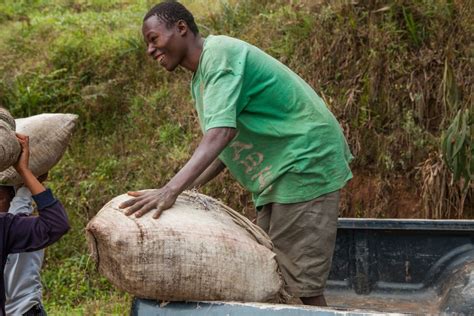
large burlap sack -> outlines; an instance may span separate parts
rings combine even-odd
[[[88,224],[86,229],[89,248],[96,262],[99,272],[109,279],[116,287],[141,298],[156,299],[172,301],[181,300],[198,301],[207,300],[247,301],[258,302],[279,301],[283,296],[283,280],[279,272],[271,242],[263,231],[244,217],[221,203],[204,195],[192,192],[185,192],[180,195],[172,208],[162,213],[159,219],[152,219],[152,211],[140,218],[126,217],[117,205],[132,197],[125,195],[118,196],[105,205]]]
[[[0,106],[0,172],[3,171],[13,165],[17,160],[19,156],[21,151],[21,147],[15,135],[15,121],[8,111]]]
[[[49,171],[62,157],[67,147],[77,121],[78,116],[73,114],[42,114],[26,118],[16,119],[16,132],[29,136],[30,150],[30,155],[29,166],[35,176],[39,176]],[[22,182],[21,178],[12,166],[6,170],[0,173],[0,184],[16,185]]]
[[[2,107],[0,107],[0,121],[2,121],[6,123],[8,125],[9,129],[14,131],[16,126],[14,118],[12,116],[8,110]]]

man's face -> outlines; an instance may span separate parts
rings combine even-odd
[[[8,212],[10,206],[10,202],[12,199],[12,194],[10,188],[0,187],[0,213],[3,213]]]
[[[173,71],[184,60],[187,50],[184,35],[187,31],[187,26],[183,31],[183,24],[178,22],[177,24],[169,28],[167,27],[166,23],[162,21],[155,16],[152,16],[143,23],[142,32],[145,41],[147,45],[147,53],[168,71]]]

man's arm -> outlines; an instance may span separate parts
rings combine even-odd
[[[139,217],[153,209],[157,209],[153,217],[158,218],[163,211],[170,208],[176,200],[177,196],[192,184],[211,164],[236,135],[236,130],[232,128],[223,127],[225,128],[214,128],[207,131],[191,158],[179,172],[163,187],[159,189],[145,192],[129,192],[129,194],[136,197],[121,204],[120,208],[129,208],[124,214],[129,215],[134,214]]]
[[[195,180],[194,181],[188,188],[189,189],[197,188],[203,186],[213,179],[222,172],[225,168],[225,166],[223,162],[218,158],[216,158],[206,170]]]

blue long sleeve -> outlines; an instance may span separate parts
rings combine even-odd
[[[63,206],[59,201],[55,199],[51,192],[49,189],[37,195],[32,195],[38,207],[39,216],[29,217],[19,215],[15,216],[11,214],[5,215],[12,217],[6,244],[8,253],[14,253],[34,251],[41,249],[55,242],[69,230],[69,224],[67,216]]]

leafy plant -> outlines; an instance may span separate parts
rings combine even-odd
[[[411,12],[409,12],[403,5],[402,10],[403,14],[408,31],[412,39],[416,45],[419,45],[421,41],[418,35],[418,31],[416,22],[415,21]]]
[[[463,177],[465,181],[464,188],[465,191],[469,186],[474,177],[474,116],[469,109],[460,109],[457,113],[453,121],[447,130],[443,135],[442,140],[442,148],[444,160],[449,169],[453,172],[454,180],[458,181]]]

